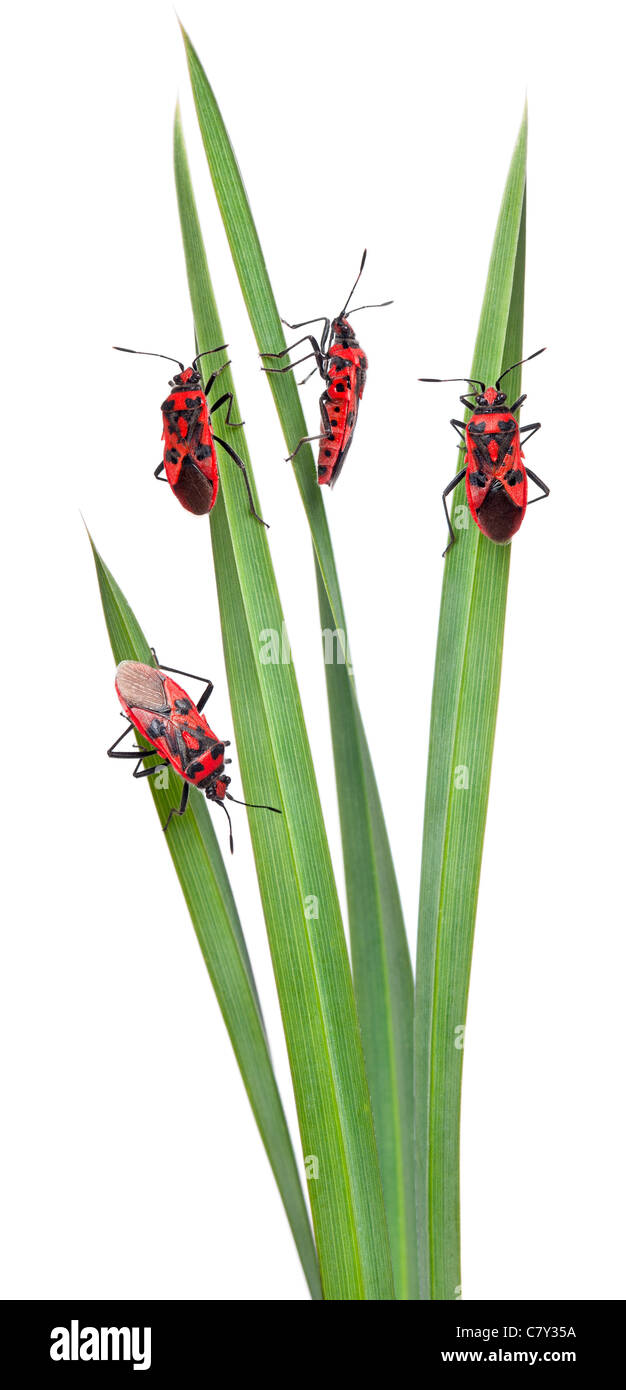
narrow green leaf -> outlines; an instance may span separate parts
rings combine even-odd
[[[311,532],[314,549],[322,631],[336,633],[337,659],[325,663],[340,815],[356,996],[378,1145],[397,1298],[417,1297],[417,1270],[413,1142],[413,974],[399,895],[380,800],[359,709],[351,667],[340,660],[348,655],[347,629],[325,509],[309,445],[300,450],[293,466]],[[215,192],[259,352],[280,351],[285,347],[285,338],[242,177],[215,97],[195,50],[183,30],[196,109]],[[267,376],[289,451],[308,432],[293,375]]]
[[[255,983],[238,914],[205,798],[195,789],[191,789],[187,812],[162,839],[171,854],[203,956],[210,975],[247,1092],[288,1217],[313,1299],[322,1298],[316,1253],[296,1161],[273,1070]],[[91,542],[105,618],[115,662],[130,658],[152,664],[150,647],[124,595]],[[171,787],[156,789],[153,778],[147,779],[162,827],[172,807],[180,800],[180,780],[171,776]]]
[[[353,687],[345,665],[336,661],[325,663],[340,817],[347,896],[350,918],[353,975],[378,1145],[397,1299],[417,1299],[417,1236],[414,1183],[413,1082],[413,978],[396,878],[372,764]],[[323,630],[333,626],[326,591],[318,569],[318,597]]]
[[[417,960],[416,1027],[416,1141],[418,1228],[420,1232],[420,1297],[446,1301],[460,1296],[459,1136],[463,1037],[500,680],[504,624],[511,548],[490,543],[471,522],[468,530],[460,529],[445,564],[433,690],[423,841]],[[489,269],[471,375],[492,384],[504,367],[521,358],[525,253],[525,185],[527,125],[525,113],[508,174]],[[518,394],[521,372],[512,373],[509,392]]]
[[[186,32],[182,29],[196,109],[214,189],[259,352],[279,352],[287,345],[243,181],[229,137],[206,74]],[[335,627],[344,634],[346,628],[325,509],[310,446],[303,446],[294,462],[294,470],[307,513],[316,555],[326,585]],[[300,438],[308,434],[297,388],[291,372],[280,376],[267,377],[276,404],[290,452]]]
[[[375,1140],[344,933],[315,777],[293,664],[261,660],[265,633],[282,634],[284,620],[264,529],[249,514],[238,469],[223,465],[221,496],[211,515],[211,530],[230,693],[240,769],[247,799],[282,806],[282,818],[256,810],[248,816],[289,1055],[304,1153],[310,1175],[309,1190],[324,1293],[327,1299],[393,1299],[393,1284]],[[174,145],[177,190],[193,312],[200,351],[224,341],[205,257],[178,112]],[[250,468],[244,432],[232,429],[234,446]],[[232,374],[225,370],[219,381],[225,391],[233,390]]]

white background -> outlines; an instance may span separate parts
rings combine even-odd
[[[241,163],[281,311],[294,319],[339,309],[367,244],[364,299],[395,298],[394,307],[359,319],[371,369],[358,435],[339,487],[326,497],[350,627],[352,654],[414,948],[429,706],[445,529],[439,496],[457,458],[448,417],[458,411],[456,387],[418,387],[417,376],[468,372],[499,201],[527,90],[530,112],[526,350],[550,349],[526,370],[527,418],[544,421],[528,460],[553,490],[514,543],[502,689],[476,937],[465,1060],[462,1170],[464,1295],[468,1298],[623,1298],[623,982],[624,978],[623,515],[612,476],[623,458],[623,29],[619,4],[432,5],[181,2],[180,11],[211,77]],[[211,262],[283,598],[337,871],[342,868],[308,531],[233,272],[197,136],[176,19],[170,3],[5,7],[4,306],[4,755],[6,812],[2,983],[3,1295],[301,1300],[307,1291],[223,1026],[147,793],[104,754],[120,724],[108,643],[79,507],[162,659],[213,677],[212,724],[227,736],[232,731],[204,519],[191,518],[154,482],[167,364],[111,353],[114,341],[190,358],[193,340],[171,171],[171,125],[178,92]],[[244,812],[238,813],[232,877],[292,1118],[289,1082]],[[307,420],[316,429],[318,382],[304,388]]]

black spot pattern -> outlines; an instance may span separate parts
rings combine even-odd
[[[148,737],[155,740],[163,737],[166,732],[167,725],[161,720],[155,717],[147,727],[146,732]]]

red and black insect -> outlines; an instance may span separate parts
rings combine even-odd
[[[368,364],[366,355],[358,343],[354,332],[346,317],[346,312],[363,270],[367,252],[364,251],[358,276],[342,310],[332,321],[325,317],[294,324],[281,321],[294,330],[312,323],[322,322],[324,326],[319,341],[313,335],[306,335],[279,353],[261,353],[263,357],[281,358],[301,343],[310,342],[312,351],[296,362],[283,367],[264,367],[265,372],[284,373],[314,356],[316,365],[305,381],[318,369],[327,386],[320,399],[320,434],[301,438],[287,461],[294,459],[303,444],[319,440],[318,469],[318,484],[335,486],[353,438],[366,380]],[[366,308],[384,307],[393,301],[378,305],[364,305],[351,311],[351,315]]]
[[[542,491],[540,497],[532,498],[531,503],[549,496],[549,488],[525,464],[521,443],[525,443],[541,428],[540,422],[519,426],[514,414],[527,398],[524,393],[510,406],[506,405],[506,393],[500,391],[500,383],[508,373],[546,350],[542,349],[506,369],[500,376],[493,387],[486,388],[485,383],[467,378],[451,379],[420,378],[421,381],[464,381],[481,389],[461,395],[460,400],[472,413],[467,423],[452,418],[451,423],[461,437],[466,454],[466,465],[445,488],[442,497],[450,538],[444,556],[456,540],[445,499],[465,477],[470,511],[480,530],[496,544],[507,544],[520,528],[526,512],[529,477]]]
[[[223,449],[242,471],[247,490],[251,512],[261,524],[267,525],[256,511],[245,463],[226,441],[213,432],[213,415],[228,403],[225,425],[238,429],[244,422],[233,422],[230,417],[234,393],[226,392],[210,406],[208,396],[219,376],[230,363],[226,363],[212,372],[204,389],[197,364],[202,357],[225,350],[225,344],[197,356],[187,369],[182,362],[164,355],[119,347],[114,350],[153,356],[176,362],[181,370],[169,383],[171,390],[161,407],[163,422],[164,458],[155,471],[157,479],[167,481],[183,507],[197,516],[209,513],[216,503],[219,486],[219,476],[216,443]]]
[[[173,815],[182,816],[186,809],[191,785],[206,793],[207,798],[222,807],[228,818],[230,830],[230,847],[233,852],[232,824],[224,799],[258,809],[266,809],[281,813],[278,808],[239,801],[227,790],[231,780],[223,769],[232,760],[224,758],[224,752],[230,741],[221,741],[211,730],[202,711],[214,688],[208,680],[197,706],[167,672],[203,681],[202,677],[160,665],[153,650],[154,666],[130,660],[123,661],[117,668],[115,683],[118,696],[129,725],[107,751],[110,757],[137,760],[133,777],[151,777],[162,767],[171,766],[184,781],[180,807],[171,809],[164,828],[166,832]],[[133,727],[154,746],[151,750],[115,751]],[[159,753],[163,760],[143,769],[139,764]]]

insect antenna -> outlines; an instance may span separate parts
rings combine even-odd
[[[214,348],[197,354],[193,360],[192,367],[195,369],[197,362],[203,357],[227,349],[228,344],[224,344]],[[197,339],[196,341],[196,347],[197,345]]]
[[[185,370],[184,363],[172,357],[162,354],[151,352],[147,352],[139,350],[131,349],[124,347],[114,346],[113,350],[122,351],[135,354],[136,355],[147,355],[157,357],[174,362],[180,367],[181,372]]]
[[[229,813],[223,802],[223,801],[216,799],[214,803],[222,808],[227,817],[229,826],[229,841],[231,854],[234,854],[234,844],[231,818]]]
[[[391,300],[373,304],[369,304],[363,305],[351,310],[351,318],[356,312],[360,312],[364,309],[369,309],[379,307],[387,307],[395,302]]]
[[[167,354],[163,352],[143,352],[137,347],[114,347],[113,352],[134,352],[136,357],[163,357],[163,361],[174,361],[181,370],[185,372],[185,365],[184,361],[179,361],[177,357],[167,357]]]
[[[237,799],[228,792],[224,793],[228,799],[238,804],[254,809],[264,809],[272,811],[278,814],[282,814],[281,808],[276,808],[265,804],[251,803]]]
[[[503,372],[501,374],[495,384],[496,389],[499,389],[501,381],[506,375],[517,367],[531,360],[542,353],[547,349],[544,347],[518,362],[515,363],[510,366]]]
[[[337,317],[340,318],[344,316],[346,312],[352,296],[361,277],[367,254],[367,249],[365,249],[362,256],[359,272],[346,301],[343,309]]]
[[[278,814],[282,814],[279,808],[261,804],[251,803],[237,799],[228,792],[224,793],[228,799],[236,803],[252,809],[264,809],[272,811]],[[224,803],[224,801],[216,798],[214,803],[220,806],[226,814],[229,825],[229,833],[231,853],[234,853],[234,846],[231,817]]]
[[[476,379],[460,378],[448,378],[444,379],[440,378],[417,378],[421,382],[434,383],[457,382],[465,382],[468,384],[477,385],[483,393],[486,388],[485,383]]]

